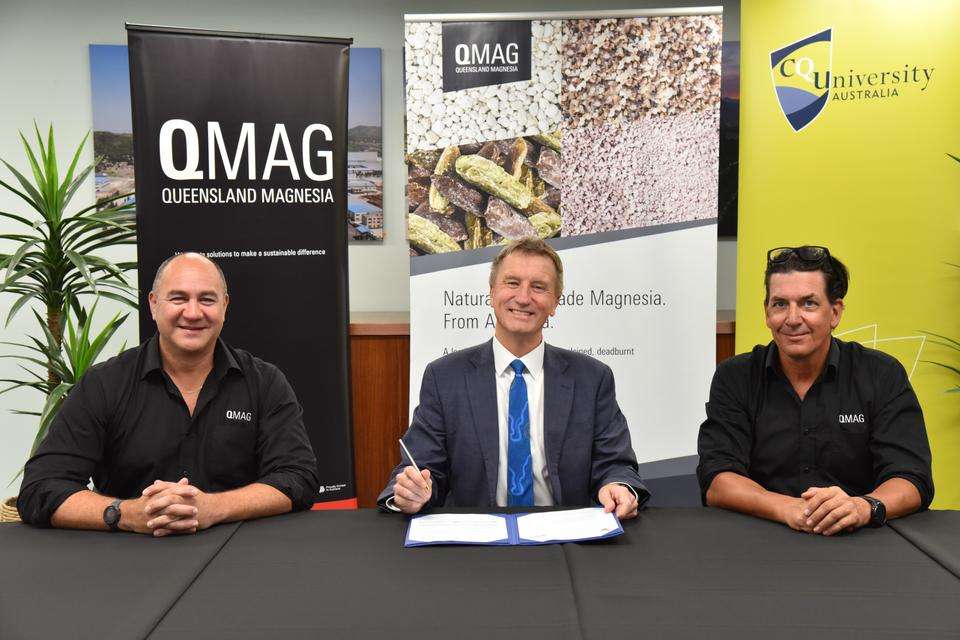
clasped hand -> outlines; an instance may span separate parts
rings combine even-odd
[[[121,503],[121,508],[126,527],[140,533],[149,533],[156,537],[161,537],[173,534],[193,534],[214,524],[211,514],[210,495],[191,485],[186,477],[176,483],[158,480],[143,490],[141,497]]]
[[[863,499],[857,496],[850,496],[836,485],[829,487],[811,487],[792,502],[787,510],[785,521],[793,529],[804,532],[831,536],[842,531],[853,531],[867,524],[870,520],[870,505]]]

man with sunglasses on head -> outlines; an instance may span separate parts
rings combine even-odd
[[[697,444],[700,459],[697,471],[703,503],[785,523],[795,530],[828,536],[866,526],[881,526],[887,521],[928,507],[934,495],[930,452],[921,409],[902,365],[890,356],[856,343],[839,341],[831,335],[841,320],[848,283],[848,269],[823,246],[780,247],[767,252],[765,316],[774,341],[718,365]]]

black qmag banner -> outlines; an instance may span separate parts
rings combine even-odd
[[[531,80],[531,21],[497,21],[493,22],[443,22],[442,27],[443,93],[452,91]]]
[[[201,251],[221,265],[228,282],[230,301],[223,333],[224,340],[278,366],[295,389],[318,463],[321,488],[315,502],[355,501],[348,365],[348,295],[346,229],[346,141],[349,40],[189,31],[128,25],[135,159],[141,340],[156,332],[146,300],[158,264],[176,252]]]

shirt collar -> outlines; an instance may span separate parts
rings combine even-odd
[[[505,373],[512,372],[511,363],[518,358],[499,342],[495,335],[492,341],[493,347],[495,370],[498,376],[504,375]],[[526,369],[533,379],[537,379],[542,375],[545,347],[545,343],[542,339],[540,343],[536,348],[519,359],[523,362]]]
[[[242,373],[242,370],[232,352],[226,346],[222,339],[218,337],[214,352],[214,365],[212,371],[212,379],[220,379],[230,370],[236,370]],[[140,372],[140,379],[145,378],[154,371],[162,371],[162,361],[159,349],[159,335],[155,333],[144,345],[144,356]]]
[[[828,374],[831,378],[836,375],[839,366],[840,358],[840,351],[837,339],[832,337],[825,368],[820,377],[827,378]],[[779,352],[775,342],[771,341],[767,350],[765,361],[765,367],[768,373],[774,373],[781,374],[782,372],[778,356]]]

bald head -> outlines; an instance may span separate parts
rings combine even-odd
[[[212,266],[216,271],[219,277],[222,287],[222,294],[227,295],[227,286],[225,276],[222,270],[218,264],[212,260],[198,253],[192,252],[185,252],[187,253],[176,254],[163,261],[157,270],[152,285],[151,292],[157,292],[160,288],[163,278],[168,267],[174,262],[189,261],[198,264],[204,264]]]

